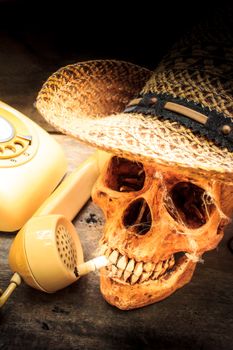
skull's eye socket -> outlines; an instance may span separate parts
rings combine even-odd
[[[187,182],[180,182],[173,187],[165,199],[165,204],[166,208],[171,216],[177,221],[185,224],[188,228],[195,229],[205,224],[208,220],[215,207],[213,200],[207,193],[205,190],[191,183]]]
[[[139,235],[143,235],[149,231],[151,227],[152,222],[150,209],[147,203],[144,198],[139,198],[131,203],[127,208],[125,211],[123,218],[123,223],[126,228],[138,234]]]
[[[110,161],[105,178],[105,185],[109,188],[116,191],[125,192],[139,191],[143,188],[145,179],[145,172],[142,163],[131,161],[124,158],[119,158],[121,157],[114,156]]]

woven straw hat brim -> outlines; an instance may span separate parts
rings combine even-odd
[[[151,75],[151,72],[145,69],[125,62],[109,61],[90,61],[82,64],[68,66],[53,74],[43,86],[37,98],[37,108],[45,119],[57,129],[81,141],[94,147],[108,151],[123,157],[144,162],[152,162],[166,167],[197,174],[226,182],[233,182],[233,154],[225,148],[220,148],[203,136],[195,134],[189,129],[174,121],[162,120],[157,117],[133,113],[121,113],[131,98],[139,92]],[[130,76],[130,81],[125,79]]]
[[[123,157],[144,162],[152,162],[163,166],[182,169],[208,177],[213,177],[217,180],[228,182],[233,182],[233,154],[225,149],[221,149],[203,137],[196,136],[188,129],[175,122],[160,120],[157,118],[145,116],[138,114],[127,114],[123,113],[94,119],[80,116],[76,113],[67,113],[67,109],[60,110],[58,115],[51,107],[51,110],[41,111],[47,120],[55,127],[62,132],[71,136],[94,147],[111,152]]]

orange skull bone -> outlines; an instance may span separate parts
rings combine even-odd
[[[223,237],[223,228],[229,221],[228,216],[232,208],[225,202],[224,197],[229,196],[229,191],[218,182],[191,174],[187,171],[179,174],[175,169],[164,170],[155,164],[144,164],[115,156],[113,156],[107,165],[93,188],[92,197],[95,203],[101,207],[105,216],[106,222],[103,236],[100,241],[101,252],[109,258],[110,264],[101,271],[101,291],[105,299],[111,304],[121,309],[131,309],[141,307],[162,300],[190,281],[196,265],[204,252],[215,248]]]

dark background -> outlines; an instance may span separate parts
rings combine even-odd
[[[15,0],[9,1],[0,0],[0,30],[5,33],[24,43],[27,49],[38,58],[49,65],[60,65],[56,55],[60,55],[61,63],[78,61],[82,59],[113,58],[127,60],[153,68],[174,42],[194,24],[211,16],[216,11],[221,15],[222,8],[230,5],[226,2],[222,2],[217,5],[203,1],[188,2],[176,1],[152,1],[130,2],[110,1],[106,3],[101,2],[81,1],[23,1]]]
[[[184,2],[180,1],[122,1],[94,2],[83,0],[70,1],[64,0],[56,1],[42,0],[38,1],[0,0],[0,99],[29,116],[48,130],[54,131],[41,117],[34,107],[34,103],[41,87],[51,74],[65,65],[87,60],[102,59],[118,59],[132,62],[153,69],[176,41],[198,22],[207,20],[217,13],[219,17],[231,7],[230,2],[222,1],[215,4],[209,1]]]

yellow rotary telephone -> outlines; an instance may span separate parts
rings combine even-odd
[[[0,194],[10,207],[14,211],[20,209],[17,219],[14,218],[14,223],[10,223],[10,210],[4,210],[4,204],[0,209],[0,222],[4,221],[0,229],[9,231],[26,222],[17,235],[11,246],[9,256],[9,262],[11,269],[14,273],[9,285],[0,298],[0,308],[5,303],[15,288],[20,284],[22,279],[29,285],[44,292],[51,293],[63,288],[76,281],[79,277],[106,265],[109,261],[104,257],[99,257],[84,263],[82,247],[77,233],[71,221],[90,196],[92,187],[102,168],[111,155],[100,150],[93,154],[62,182],[48,198],[48,194],[56,185],[65,171],[66,163],[63,153],[60,148],[47,133],[26,117],[4,104],[0,102],[0,170],[1,178],[6,182],[10,180],[11,187],[0,185]],[[36,204],[31,202],[36,200],[30,195],[32,191],[41,193],[37,195]],[[52,161],[52,166],[46,158]],[[32,187],[37,185],[37,191]],[[16,193],[10,193],[16,189]],[[53,183],[48,185],[47,181]],[[24,191],[26,195],[22,198]],[[39,208],[35,212],[35,207]]]
[[[56,141],[44,130],[31,120],[16,110],[0,101],[0,199],[0,231],[9,232],[15,231],[21,228],[57,186],[65,174],[67,167],[67,163],[63,151]]]

